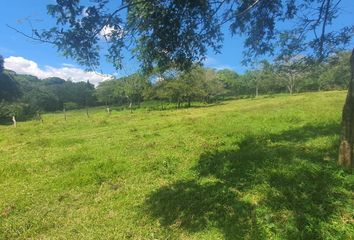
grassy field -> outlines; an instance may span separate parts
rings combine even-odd
[[[84,110],[69,112],[66,122],[61,113],[43,115],[44,123],[33,121],[18,123],[18,127],[0,126],[0,239],[213,239],[354,239],[354,171],[344,170],[336,166],[341,111],[346,92],[325,92],[229,101],[215,105],[188,109],[157,111],[137,110],[131,114],[127,111],[114,111],[110,117],[101,108],[91,109],[89,119]]]

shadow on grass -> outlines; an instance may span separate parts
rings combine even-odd
[[[302,128],[290,130],[276,135],[249,136],[229,150],[205,152],[201,155],[195,170],[199,176],[194,180],[174,182],[174,184],[162,187],[148,196],[144,206],[147,212],[154,218],[159,220],[162,226],[172,229],[177,228],[193,233],[212,227],[218,228],[223,234],[225,239],[265,239],[276,236],[287,239],[324,239],[332,218],[339,210],[349,197],[345,193],[352,190],[345,182],[345,177],[350,175],[335,165],[337,145],[331,142],[330,146],[319,148],[314,145],[307,145],[303,142],[315,139],[319,137],[334,136],[338,133],[338,123],[319,126],[306,126]],[[328,157],[332,161],[323,161],[324,156]]]

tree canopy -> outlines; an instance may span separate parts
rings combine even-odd
[[[123,0],[119,2],[111,0],[95,0],[84,4],[77,0],[57,0],[55,4],[48,5],[48,13],[56,19],[56,26],[43,31],[35,30],[32,38],[51,43],[57,46],[59,51],[90,68],[94,68],[99,65],[101,42],[105,41],[108,46],[107,58],[117,68],[122,68],[123,50],[128,49],[139,59],[144,70],[151,70],[157,66],[163,71],[172,65],[181,69],[189,68],[196,62],[202,62],[209,48],[218,53],[222,45],[223,38],[222,27],[226,24],[232,36],[243,34],[245,38],[245,59],[248,60],[256,56],[267,54],[281,54],[285,55],[305,53],[321,61],[334,52],[341,50],[350,42],[354,32],[354,26],[349,23],[345,27],[337,28],[333,23],[338,16],[341,8],[341,1],[329,0],[274,0],[270,1],[260,0],[199,0],[195,1],[185,0]]]

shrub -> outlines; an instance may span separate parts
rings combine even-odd
[[[70,110],[79,109],[80,106],[76,103],[74,102],[67,102],[63,104],[65,105],[64,106],[66,110]]]

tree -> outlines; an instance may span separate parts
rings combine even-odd
[[[228,69],[224,69],[217,71],[216,76],[216,77],[223,85],[226,91],[226,94],[231,95],[233,95],[240,94],[241,88],[239,84],[238,85],[239,76],[235,71]]]
[[[161,101],[161,109],[164,110],[164,102],[170,100],[170,92],[167,91],[167,86],[170,81],[166,78],[159,78],[156,83],[153,87],[154,94],[156,99]]]
[[[214,71],[210,69],[205,69],[198,65],[196,65],[185,71],[174,72],[168,76],[163,77],[159,78],[155,85],[153,87],[156,95],[156,99],[164,101],[168,100],[168,101],[176,103],[176,107],[179,108],[183,102],[186,102],[188,107],[192,106],[191,105],[192,101],[199,100],[203,100],[207,101],[211,100],[221,94],[220,92],[223,88],[222,84],[216,79],[216,75]]]
[[[203,87],[201,79],[205,79],[205,73],[202,67],[198,66],[194,66],[189,70],[184,72],[180,75],[178,79],[182,86],[183,91],[182,95],[184,100],[187,102],[187,106],[191,108],[191,101],[192,101],[199,98],[199,99],[206,95],[205,90]]]
[[[0,55],[0,74],[2,74],[4,70],[4,59],[2,55]]]
[[[210,102],[226,94],[226,90],[223,83],[217,76],[217,74],[215,70],[211,69],[206,69],[205,71],[204,86],[203,86],[205,93],[205,100],[206,102]]]
[[[13,118],[11,117],[16,116],[17,119],[21,120],[25,119],[25,115],[23,111],[26,109],[26,104],[15,102],[10,102],[0,101],[0,122],[8,122]]]
[[[261,75],[261,71],[257,69],[253,69],[253,70],[246,71],[246,73],[241,77],[243,84],[243,95],[249,95],[253,96],[258,97],[260,88],[260,85],[262,81]]]
[[[109,80],[101,82],[100,82],[95,91],[95,96],[97,97],[98,101],[105,104],[107,108],[111,106],[111,104],[115,103],[115,97],[114,92],[116,87],[119,82],[116,80],[111,79],[113,80]]]
[[[349,85],[350,77],[350,64],[348,64],[348,59],[350,59],[350,52],[339,52],[339,53],[329,58],[329,60],[324,64],[322,66],[319,77],[320,81],[320,85],[322,89],[345,89]]]
[[[341,1],[329,0],[274,0],[270,1],[254,0],[239,1],[235,0],[220,1],[204,0],[197,1],[181,0],[163,0],[159,1],[137,0],[122,0],[120,6],[114,9],[108,7],[113,0],[97,0],[88,5],[81,5],[79,0],[67,0],[48,5],[48,13],[56,19],[57,25],[45,31],[41,32],[34,30],[34,36],[29,37],[54,44],[66,56],[74,58],[80,63],[92,68],[99,64],[100,34],[105,29],[112,29],[108,33],[104,33],[104,38],[109,47],[107,56],[116,68],[122,68],[122,53],[124,49],[133,50],[145,70],[150,70],[157,65],[162,71],[172,65],[182,69],[190,68],[193,64],[204,59],[208,47],[216,52],[220,51],[223,38],[221,31],[223,25],[228,24],[232,35],[244,34],[245,38],[245,61],[261,55],[275,53],[278,48],[282,54],[288,55],[304,53],[321,62],[350,43],[354,33],[354,27],[350,24],[340,28],[333,25],[341,7]],[[282,24],[276,23],[287,22],[286,27]]]
[[[121,78],[120,80],[122,83],[122,88],[124,96],[127,98],[130,108],[135,102],[139,107],[142,100],[143,102],[143,97],[145,89],[149,87],[149,83],[146,77],[140,73],[136,73],[129,76]]]
[[[185,91],[187,88],[184,81],[181,80],[181,78],[170,78],[172,79],[165,80],[163,80],[167,82],[162,86],[164,86],[164,90],[165,90],[170,101],[173,102],[177,103],[176,107],[179,108],[180,108],[181,102],[183,102],[185,95]]]
[[[246,73],[242,78],[242,79],[247,85],[247,90],[248,94],[255,95],[253,96],[258,97],[260,90],[264,93],[266,93],[270,85],[269,79],[271,76],[272,78],[271,73],[274,69],[268,61],[264,60],[260,61],[253,61],[252,64],[253,69],[246,72]]]
[[[71,106],[75,108],[95,105],[96,101],[95,97],[93,95],[95,89],[93,85],[88,82],[79,82],[75,83],[58,78],[49,78],[41,80],[34,76],[29,75],[17,74],[9,70],[5,70],[4,73],[0,74],[0,98],[8,102],[5,104],[13,104],[18,103],[24,109],[20,112],[25,116],[19,116],[19,119],[34,116],[37,112],[46,111],[55,111],[63,109],[64,104],[70,103]]]
[[[300,56],[282,56],[282,58],[278,59],[277,59],[276,63],[277,67],[277,71],[279,75],[280,78],[284,81],[290,95],[292,95],[298,82],[300,77],[305,74],[304,73],[306,68],[304,63],[305,59]]]
[[[16,82],[11,74],[7,72],[3,72],[1,73],[0,74],[0,101],[11,101],[17,98],[21,95],[21,92],[18,83]]]

